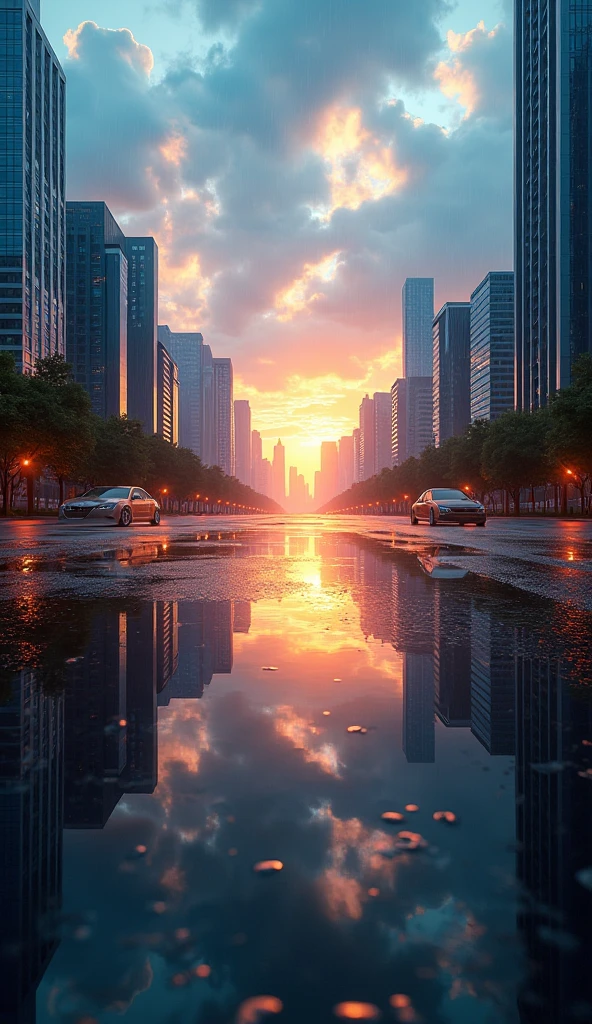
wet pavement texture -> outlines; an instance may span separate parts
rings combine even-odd
[[[487,530],[415,530],[398,520],[267,519],[259,524],[172,522],[160,531],[61,531],[57,524],[8,524],[0,534],[0,888],[1,1024],[193,1022],[241,1024],[377,1020],[441,1024],[564,1024],[592,1019],[589,961],[592,926],[592,620],[585,601],[570,599],[578,581],[589,587],[591,529],[588,524],[490,524]],[[548,584],[545,597],[530,582],[526,544]],[[496,562],[510,563],[513,587]]]

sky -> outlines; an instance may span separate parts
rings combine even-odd
[[[448,300],[466,300],[487,271],[512,268],[512,53],[510,0],[173,0],[41,0],[43,24],[68,77],[68,199],[105,200],[127,234],[155,235],[160,251],[160,320],[174,330],[200,330],[216,355],[232,357],[235,374],[235,398],[250,399],[254,427],[262,431],[266,457],[279,436],[286,446],[286,465],[297,465],[310,483],[319,463],[319,443],[352,433],[363,394],[389,390],[401,370],[401,290],[406,276],[435,276],[437,306]]]

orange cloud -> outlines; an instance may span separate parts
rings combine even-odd
[[[323,213],[323,219],[329,219],[337,208],[356,210],[366,201],[379,199],[396,191],[407,179],[406,172],[396,166],[392,149],[363,127],[361,109],[333,107],[323,115],[314,147],[325,160],[327,177],[331,190],[331,206]]]
[[[448,58],[440,62],[435,69],[434,77],[439,84],[441,92],[448,98],[457,101],[465,111],[463,119],[468,119],[478,106],[480,97],[478,83],[472,71],[463,65],[462,54],[467,52],[476,44],[485,38],[494,39],[499,27],[488,32],[482,19],[475,28],[465,33],[456,33],[452,30],[448,31],[447,38],[448,47],[452,55],[461,55]]]
[[[301,276],[276,296],[275,301],[275,308],[277,312],[277,319],[282,322],[290,320],[295,314],[309,309],[309,306],[324,295],[314,287],[323,281],[327,282],[332,280],[336,277],[340,263],[340,255],[339,250],[331,253],[315,264],[305,263]]]

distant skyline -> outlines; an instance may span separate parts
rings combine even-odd
[[[509,1],[465,0],[453,6],[437,0],[409,6],[408,0],[352,0],[345,18],[326,0],[128,0],[41,0],[41,20],[68,78],[68,199],[105,200],[127,235],[154,235],[160,250],[160,321],[175,331],[201,331],[208,345],[233,359],[235,398],[248,399],[268,459],[279,435],[286,446],[286,459],[312,482],[322,441],[337,440],[354,429],[362,395],[388,390],[401,371],[401,288],[407,276],[434,276],[437,308],[445,301],[465,300],[488,271],[512,267],[512,49]]]

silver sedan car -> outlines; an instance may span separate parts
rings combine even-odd
[[[134,522],[149,522],[157,526],[160,522],[161,515],[159,503],[142,488],[126,486],[108,487],[94,487],[79,497],[67,501],[59,508],[59,518],[61,522],[82,522],[129,527]]]

